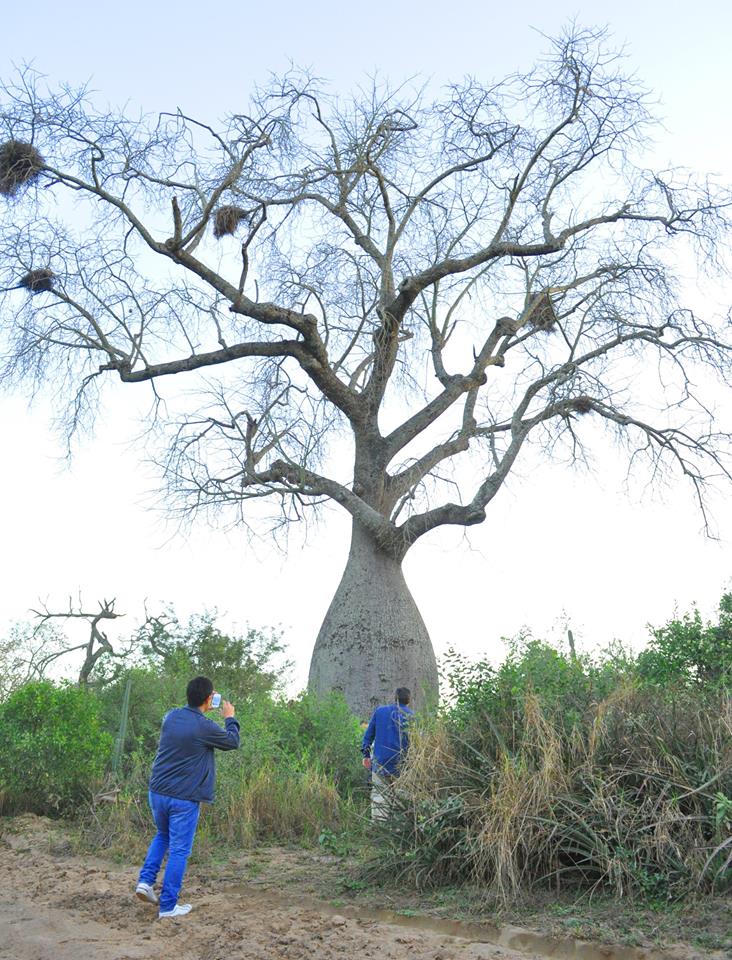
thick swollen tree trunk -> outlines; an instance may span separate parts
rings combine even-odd
[[[401,561],[379,547],[369,535],[354,520],[350,551],[345,570],[318,635],[310,664],[309,689],[321,695],[340,690],[354,712],[366,720],[376,706],[393,701],[395,688],[406,685],[412,691],[413,703],[417,708],[437,698],[437,668],[429,634],[403,576]]]

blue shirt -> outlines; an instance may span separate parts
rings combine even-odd
[[[208,718],[199,710],[188,706],[171,710],[164,717],[156,756],[153,764],[149,785],[151,791],[168,796],[193,801],[213,802],[214,797],[215,775],[214,749],[229,750],[237,749],[239,745],[239,722],[234,718],[226,718],[224,729]]]
[[[365,757],[370,755],[376,773],[384,773],[390,775],[398,775],[400,763],[408,748],[408,724],[414,713],[409,707],[394,703],[378,707],[374,712],[362,739],[362,752]]]

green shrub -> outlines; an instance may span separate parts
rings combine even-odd
[[[77,809],[99,783],[111,755],[112,737],[102,728],[99,702],[94,694],[76,686],[66,685],[57,686],[47,681],[28,683],[14,692],[0,707],[0,782],[2,786],[3,807],[6,812],[69,813]]]
[[[105,727],[115,738],[118,732],[127,682],[131,680],[128,716],[124,740],[120,752],[123,772],[127,770],[135,755],[155,752],[162,719],[171,708],[185,704],[185,692],[188,681],[196,675],[209,676],[216,688],[235,704],[240,717],[258,712],[260,704],[269,702],[280,683],[288,663],[275,663],[283,650],[278,633],[273,631],[248,629],[244,635],[228,635],[215,626],[215,614],[207,613],[181,624],[173,614],[148,621],[135,636],[130,661],[138,661],[105,682],[103,675],[98,678]]]
[[[340,695],[318,698],[306,693],[290,701],[262,693],[237,711],[241,734],[240,750],[217,755],[216,803],[204,810],[199,829],[198,851],[222,844],[246,846],[265,840],[278,842],[315,841],[323,831],[338,832],[355,823],[366,798],[359,748],[361,734],[359,723]],[[124,851],[131,836],[146,835],[148,815],[146,807],[147,785],[154,747],[129,753],[120,783],[122,790],[115,804],[97,808],[94,816],[82,825],[91,846]],[[154,675],[144,672],[134,681],[152,697],[154,688],[147,687]],[[131,699],[130,725],[138,711]],[[158,713],[155,745],[162,716]]]
[[[150,667],[139,666],[126,670],[112,682],[98,691],[103,727],[116,739],[119,730],[125,689],[128,678],[131,682],[128,716],[125,735],[121,750],[124,772],[128,769],[136,754],[154,754],[158,741],[163,717],[171,708],[185,704],[185,687],[190,676],[184,674],[180,676],[162,673]]]
[[[675,617],[662,627],[653,629],[649,647],[638,656],[637,673],[641,683],[663,687],[668,686],[700,686],[729,688],[732,684],[732,595],[725,594],[719,603],[719,616],[717,624],[703,622],[700,612],[696,608],[680,617]]]
[[[332,693],[324,698],[305,692],[296,698],[288,701],[281,699],[273,704],[271,719],[274,726],[279,757],[289,759],[298,770],[317,770],[329,777],[344,796],[363,782],[360,748],[362,734],[358,718],[351,712],[341,693]]]
[[[449,694],[447,713],[451,724],[462,731],[462,737],[481,753],[495,757],[500,751],[515,751],[522,742],[524,734],[524,714],[527,697],[535,697],[543,712],[566,732],[582,724],[595,705],[633,677],[634,663],[620,647],[602,652],[594,659],[586,655],[578,656],[565,653],[531,636],[521,635],[510,643],[508,654],[502,664],[496,667],[486,661],[471,663],[453,650],[448,653],[443,666],[443,678]]]
[[[171,611],[163,617],[150,619],[138,630],[133,646],[141,652],[141,663],[160,675],[177,678],[183,682],[183,690],[187,680],[196,675],[209,676],[216,688],[230,700],[243,706],[245,702],[273,692],[278,688],[290,663],[280,660],[284,650],[280,635],[276,630],[248,628],[244,634],[227,634],[216,625],[216,612],[209,612],[191,617],[186,624],[181,624]]]

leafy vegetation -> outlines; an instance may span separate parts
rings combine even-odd
[[[617,645],[591,656],[553,647],[526,634],[513,640],[502,663],[472,662],[452,651],[443,664],[444,705],[439,712],[421,718],[395,798],[393,816],[384,824],[367,826],[367,793],[359,753],[360,727],[341,697],[285,696],[283,646],[276,632],[248,630],[242,637],[225,634],[209,614],[182,624],[172,615],[149,623],[132,638],[123,662],[100,664],[94,690],[35,681],[19,687],[0,706],[0,732],[9,749],[0,755],[4,809],[79,814],[88,843],[129,854],[148,837],[147,780],[163,713],[184,699],[185,684],[192,674],[207,673],[236,704],[241,727],[241,749],[218,759],[217,801],[201,818],[197,855],[269,841],[314,843],[340,857],[363,852],[368,876],[432,887],[477,886],[504,903],[527,891],[585,889],[653,904],[668,904],[697,891],[727,890],[732,876],[732,598],[724,596],[717,623],[706,623],[695,610],[653,630],[647,649],[635,656]],[[115,803],[87,803],[106,771]],[[110,774],[112,740],[117,742],[117,774]]]
[[[530,637],[518,638],[499,668],[483,661],[472,665],[453,652],[448,659],[447,681],[452,699],[441,715],[418,730],[396,798],[396,814],[384,825],[374,869],[408,877],[419,885],[469,882],[489,886],[507,900],[528,889],[574,887],[611,890],[618,896],[635,895],[647,900],[673,900],[700,889],[725,888],[732,879],[732,796],[731,601],[723,597],[718,624],[704,624],[697,610],[654,631],[648,649],[635,658],[617,646],[593,658],[560,651]]]
[[[81,688],[65,684],[56,686],[47,681],[28,683],[12,693],[0,707],[0,735],[2,742],[0,753],[0,805],[4,813],[26,810],[38,813],[68,813],[78,808],[79,801],[88,798],[100,781],[111,756],[112,736],[102,727],[100,706],[96,697]]]
[[[217,626],[215,614],[209,613],[193,617],[183,625],[172,612],[160,617],[150,618],[132,637],[122,662],[108,660],[97,673],[96,684],[108,729],[117,735],[125,693],[129,681],[129,706],[122,755],[130,761],[137,754],[148,755],[156,749],[162,716],[172,707],[185,702],[185,686],[192,676],[203,675],[215,678],[217,689],[234,702],[242,714],[262,702],[268,702],[281,685],[282,677],[289,665],[282,658],[284,649],[278,634],[274,631],[248,629],[244,635],[228,636]]]
[[[697,608],[679,618],[675,617],[664,626],[653,630],[649,647],[638,656],[637,668],[639,679],[642,683],[663,686],[667,684],[687,686],[732,688],[732,595],[726,593],[720,601],[718,622],[705,624]]]

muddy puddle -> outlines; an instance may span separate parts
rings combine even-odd
[[[284,907],[293,905],[329,916],[400,927],[410,931],[430,933],[478,944],[500,947],[532,956],[556,960],[668,960],[672,953],[651,949],[599,944],[568,938],[551,937],[526,929],[509,925],[500,927],[492,924],[401,914],[393,911],[354,904],[338,906],[306,896],[279,893],[269,888],[258,887],[256,883],[234,884],[228,887],[230,894],[260,901],[263,909],[269,906]]]

